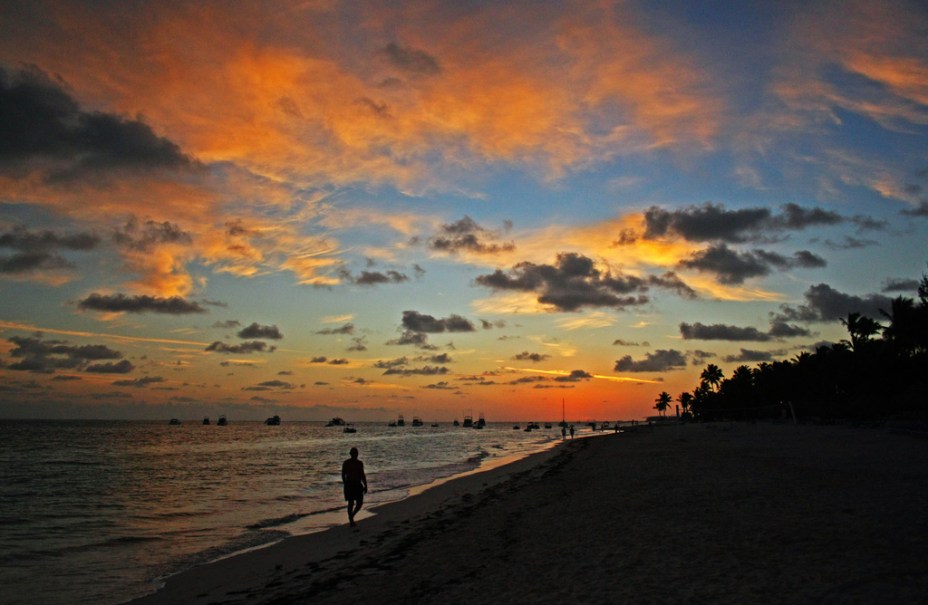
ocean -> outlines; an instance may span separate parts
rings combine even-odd
[[[462,473],[503,458],[521,457],[552,446],[560,437],[558,427],[527,432],[491,422],[482,430],[451,426],[389,427],[384,423],[358,423],[354,435],[321,422],[283,422],[279,426],[232,421],[226,426],[187,421],[176,427],[164,422],[118,421],[0,421],[0,582],[2,603],[30,605],[84,603],[117,604],[154,591],[165,577],[205,562],[346,522],[340,479],[340,467],[351,446],[358,447],[371,485],[364,507],[406,498],[410,489]]]

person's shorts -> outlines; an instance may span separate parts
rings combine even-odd
[[[364,491],[363,484],[359,481],[346,481],[344,484],[344,493],[346,501],[356,501],[360,503],[363,503]]]

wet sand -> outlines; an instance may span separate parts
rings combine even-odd
[[[756,424],[716,424],[669,427],[576,440],[511,465],[450,481],[408,499],[382,507],[355,528],[339,527],[203,566],[171,578],[159,593],[133,602],[137,605],[188,603],[348,603],[928,603],[928,438],[878,429]]]

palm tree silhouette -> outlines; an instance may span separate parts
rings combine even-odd
[[[679,403],[684,414],[688,413],[694,399],[694,397],[692,393],[685,391],[678,396],[677,401]]]
[[[723,378],[723,373],[721,369],[714,364],[708,364],[701,374],[700,376],[702,384],[707,384],[712,386],[714,390],[717,390]]]
[[[670,404],[672,400],[671,395],[665,391],[662,391],[656,399],[656,405],[653,407],[658,410],[662,417]]]
[[[846,318],[841,318],[841,322],[848,331],[850,338],[850,343],[851,347],[854,352],[860,352],[865,343],[869,342],[871,337],[880,332],[884,328],[878,322],[871,318],[856,312],[850,312]]]

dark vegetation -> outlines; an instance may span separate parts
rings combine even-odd
[[[701,374],[699,385],[691,392],[683,392],[677,397],[682,419],[699,421],[775,419],[796,417],[801,421],[837,421],[868,422],[894,419],[923,423],[928,422],[928,275],[923,275],[918,288],[918,300],[902,297],[893,298],[890,309],[881,310],[882,317],[878,319],[852,312],[840,320],[847,330],[848,338],[836,344],[818,347],[814,353],[804,352],[789,360],[759,363],[756,367],[738,366],[727,379],[718,365],[708,364]],[[655,408],[663,414],[673,401],[669,393],[663,392],[657,398]]]

